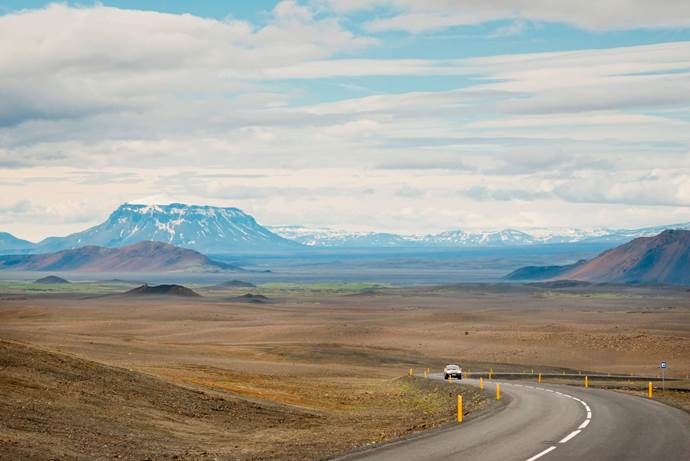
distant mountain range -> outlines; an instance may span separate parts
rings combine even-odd
[[[690,229],[690,223],[632,229],[610,229],[604,228],[591,230],[571,229],[552,230],[546,229],[538,229],[528,232],[509,229],[497,231],[469,232],[458,230],[448,231],[436,234],[417,235],[369,232],[349,232],[324,228],[311,228],[299,226],[271,226],[270,230],[287,239],[312,247],[359,248],[416,247],[449,247],[453,248],[474,247],[510,247],[532,245],[576,243],[623,243],[639,237],[654,236],[668,229]]]
[[[619,244],[638,237],[657,235],[665,229],[690,229],[690,223],[635,229],[599,229],[588,231],[576,229],[558,230],[537,229],[528,232],[509,229],[497,231],[475,232],[453,230],[435,234],[419,235],[373,232],[352,232],[329,229],[315,229],[299,226],[285,226],[265,227],[257,223],[253,217],[236,208],[175,204],[165,205],[124,204],[112,213],[105,222],[80,232],[62,237],[50,237],[36,244],[0,231],[0,254],[19,253],[43,253],[79,248],[92,245],[111,248],[124,246],[143,241],[157,241],[195,250],[207,254],[290,251],[299,250],[306,247],[353,248],[414,248],[423,247],[446,248],[507,247],[548,244],[578,243],[582,242]]]
[[[690,230],[667,230],[654,237],[641,237],[603,253],[591,260],[567,266],[552,266],[541,268],[536,267],[522,268],[508,275],[507,279],[516,280],[520,279],[543,280],[574,280],[598,283],[636,283],[690,285]]]
[[[161,242],[145,241],[118,248],[108,248],[96,246],[88,246],[51,253],[24,255],[8,255],[0,256],[0,270],[33,271],[113,272],[159,272],[182,271],[186,272],[203,271],[219,271],[237,269],[237,267],[213,261],[207,257],[193,250],[181,248]]]

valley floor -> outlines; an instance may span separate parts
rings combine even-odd
[[[669,361],[669,375],[684,376],[690,372],[690,299],[684,289],[621,288],[549,289],[516,285],[459,285],[421,288],[265,287],[251,290],[266,296],[269,302],[242,302],[239,297],[249,289],[210,290],[194,286],[203,298],[129,298],[102,296],[76,287],[38,293],[15,286],[0,294],[0,407],[0,458],[23,459],[54,457],[69,459],[115,458],[248,459],[318,459],[448,422],[453,416],[455,397],[447,385],[402,377],[408,368],[437,370],[450,361],[471,370],[558,371],[566,369],[620,373],[656,374],[659,360]],[[463,390],[469,411],[486,409],[488,400],[472,388]]]

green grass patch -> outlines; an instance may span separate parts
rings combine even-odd
[[[367,290],[371,290],[383,288],[387,288],[389,285],[361,282],[328,282],[306,283],[286,283],[274,282],[259,285],[258,288],[262,290],[287,291],[331,292],[355,293]]]
[[[48,294],[53,293],[57,294],[62,293],[97,294],[108,294],[126,291],[136,285],[125,283],[81,282],[74,282],[66,284],[46,284],[36,283],[29,281],[0,281],[0,293],[7,294]]]

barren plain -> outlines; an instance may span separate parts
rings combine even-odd
[[[449,422],[453,414],[454,390],[421,379],[402,379],[408,368],[437,370],[450,361],[470,370],[550,371],[573,370],[657,375],[659,360],[670,362],[669,376],[685,377],[690,371],[690,295],[684,288],[599,286],[558,289],[537,286],[464,284],[429,287],[372,287],[352,285],[276,285],[222,290],[193,286],[202,298],[149,297],[139,298],[113,296],[122,286],[76,284],[40,288],[5,284],[0,297],[0,383],[4,418],[0,422],[0,454],[14,458],[50,457],[63,459],[98,458],[319,459]],[[473,388],[463,388],[468,412],[478,413],[494,404]],[[248,292],[266,297],[242,298]]]

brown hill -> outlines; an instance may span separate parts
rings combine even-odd
[[[267,303],[271,300],[269,298],[263,295],[257,294],[248,293],[234,298],[229,298],[229,300],[234,301],[242,302],[257,303]]]
[[[125,369],[113,367],[8,341],[0,340],[0,449],[0,460],[58,459],[82,460],[101,459],[193,459],[198,460],[259,458],[237,450],[236,445],[246,443],[247,434],[268,433],[272,431],[303,430],[319,422],[323,418],[308,411],[271,403],[249,401],[230,394],[210,393],[178,386],[151,376]],[[266,453],[261,459],[275,459],[280,456],[275,453]],[[283,442],[297,452],[295,442]]]
[[[586,260],[581,260],[573,264],[558,266],[526,266],[518,269],[505,276],[504,279],[509,280],[541,280],[558,279],[564,274],[577,268],[586,263]]]
[[[230,280],[207,288],[210,289],[216,289],[237,288],[254,288],[257,286],[252,283],[239,280]]]
[[[667,230],[656,236],[639,238],[611,250],[605,252],[584,264],[559,276],[559,279],[581,280],[600,283],[640,283],[690,285],[690,231],[684,230]]]
[[[40,278],[34,281],[34,283],[39,284],[67,284],[71,283],[67,280],[63,278],[56,276],[51,276],[48,276]]]
[[[14,255],[0,256],[0,270],[7,269],[23,271],[67,271],[90,272],[144,272],[177,271],[217,271],[237,268],[229,265],[213,261],[204,255],[195,251],[160,242],[145,241],[131,245],[118,248],[108,248],[96,246],[91,246],[45,254],[27,255]]]
[[[128,291],[123,294],[130,296],[170,296],[193,297],[200,297],[200,295],[194,291],[184,286],[173,284],[166,284],[151,286],[145,284],[143,285]]]

